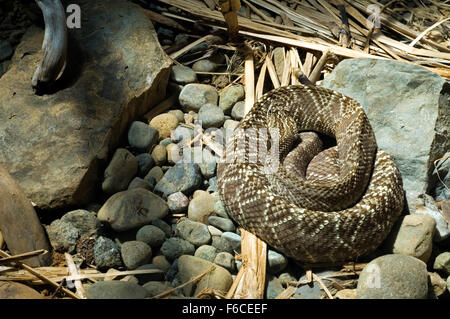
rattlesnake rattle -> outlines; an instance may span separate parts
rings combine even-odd
[[[392,158],[377,146],[373,130],[361,105],[352,99],[329,89],[310,85],[294,85],[275,89],[263,95],[241,122],[226,145],[226,150],[217,168],[219,195],[228,213],[240,226],[254,234],[276,249],[299,261],[311,263],[353,260],[376,249],[387,236],[403,208],[404,199],[401,175]],[[310,137],[305,131],[313,131],[336,138],[337,146],[326,150],[322,155],[315,158],[308,168],[308,163],[314,155],[317,144],[302,144],[289,153],[299,137],[306,140]],[[272,145],[266,157],[257,155],[257,145]],[[278,135],[259,133],[265,129],[277,129]],[[279,152],[272,152],[276,144]],[[323,162],[316,160],[322,157]]]

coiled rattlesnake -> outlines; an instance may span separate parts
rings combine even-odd
[[[228,141],[225,154],[218,166],[217,172],[220,197],[232,218],[243,227],[285,254],[303,262],[334,262],[352,259],[374,250],[386,237],[403,208],[403,193],[401,176],[393,160],[382,150],[378,149],[373,131],[361,105],[356,101],[336,92],[320,87],[299,85],[279,88],[264,95],[253,107]],[[337,146],[326,150],[315,157],[308,168],[308,163],[315,155],[317,145],[300,143],[293,153],[289,153],[298,139],[315,139],[308,133],[299,133],[305,131],[315,131],[335,138]],[[264,157],[264,147],[269,150]]]

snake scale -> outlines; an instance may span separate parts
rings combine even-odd
[[[219,195],[228,213],[238,224],[278,250],[299,261],[311,263],[326,262],[336,262],[355,259],[376,249],[387,236],[403,207],[403,192],[401,175],[392,158],[377,146],[373,130],[363,109],[358,102],[337,92],[317,86],[293,85],[272,90],[261,97],[245,117],[226,144],[226,150],[217,168]],[[312,133],[304,133],[310,131],[333,137],[337,144],[316,155],[319,150]]]

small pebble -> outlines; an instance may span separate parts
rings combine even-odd
[[[217,236],[213,236],[212,239],[212,244],[210,244],[216,248],[218,252],[227,252],[231,254],[233,253],[233,249],[230,243],[227,239]]]
[[[218,265],[223,267],[229,271],[232,272],[234,271],[236,267],[234,257],[233,255],[227,252],[219,252],[216,256],[214,260],[214,263]]]
[[[181,213],[186,212],[189,204],[189,200],[187,196],[186,196],[181,192],[177,192],[168,196],[167,199],[168,206],[171,213]]]
[[[127,150],[122,148],[118,148],[115,152],[108,166],[105,170],[104,175],[104,180],[102,184],[102,190],[107,194],[113,194],[127,189],[128,186],[133,177],[137,174],[138,170],[138,163],[134,155]]]
[[[181,110],[177,109],[173,110],[169,110],[168,113],[175,115],[180,123],[184,122],[184,114]]]
[[[161,251],[167,260],[172,261],[179,257],[183,255],[193,255],[195,251],[195,246],[188,241],[177,237],[173,237],[166,240],[161,247]]]
[[[136,240],[139,241],[143,242],[147,244],[152,247],[157,247],[161,246],[166,239],[166,235],[163,230],[162,231],[159,227],[152,225],[145,225],[139,229],[136,235]]]
[[[149,153],[141,153],[136,156],[136,159],[138,163],[138,176],[140,177],[144,177],[154,165],[154,161],[152,157]]]
[[[214,104],[204,104],[200,109],[198,113],[198,120],[202,122],[201,123],[202,127],[206,129],[208,128],[215,127],[221,127],[225,121],[224,114],[223,110],[221,108]]]
[[[191,128],[183,126],[177,126],[177,128],[171,132],[171,142],[176,143],[193,138],[194,138],[194,130]]]
[[[128,131],[128,142],[130,146],[139,152],[143,153],[149,151],[153,145],[154,145],[158,142],[159,136],[158,131],[154,128],[143,122],[137,121],[133,121]]]
[[[128,190],[138,188],[142,188],[147,190],[152,191],[154,187],[154,185],[150,184],[148,181],[143,179],[139,177],[135,177],[130,183],[128,187]]]
[[[240,101],[245,98],[245,93],[243,85],[239,84],[235,84],[237,85],[232,85],[227,88],[220,93],[219,102],[219,106],[223,111],[226,114],[230,114],[232,108],[236,102]]]
[[[144,178],[146,180],[151,183],[153,182],[156,186],[156,183],[160,181],[164,175],[164,173],[160,166],[156,166],[151,169],[150,170]]]
[[[204,60],[200,60],[195,62],[192,67],[193,70],[199,72],[213,72],[217,69],[218,65],[212,61],[205,59]]]
[[[99,236],[96,240],[94,246],[94,261],[96,266],[100,269],[114,268],[118,268],[122,266],[121,253],[118,245],[112,240],[103,236]]]
[[[174,65],[172,68],[170,78],[174,81],[181,84],[185,85],[186,84],[197,82],[197,76],[193,69],[183,65]]]
[[[207,226],[209,231],[212,237],[213,236],[220,236],[224,233],[222,231],[215,227],[211,225],[209,225]]]
[[[236,102],[232,109],[231,113],[231,117],[235,120],[239,121],[243,119],[245,114],[244,115],[245,107],[245,102],[243,101],[238,101],[240,102]]]
[[[203,84],[192,83],[186,85],[182,90],[179,96],[179,101],[185,112],[189,111],[193,111],[198,112],[202,106],[209,103],[217,105],[218,99],[218,93],[215,87],[209,85]]]
[[[160,166],[161,166],[166,163],[167,158],[167,154],[166,147],[160,145],[156,145],[153,149],[151,155],[151,156],[154,161],[155,165]]]
[[[241,244],[241,236],[240,236],[233,232],[225,232],[220,236],[225,239],[230,243],[233,250],[239,252],[240,252]]]
[[[183,163],[179,163],[169,169],[164,175],[162,179],[157,183],[154,190],[156,194],[161,194],[164,199],[171,194],[175,193],[179,191],[183,193],[188,196],[193,193],[194,190],[199,188],[202,184],[202,178],[199,166],[197,164]]]
[[[268,254],[267,256],[268,260],[267,265],[268,271],[273,274],[277,274],[284,270],[287,266],[288,262],[287,258],[283,255],[277,252],[272,250],[268,250]]]
[[[189,219],[200,222],[205,223],[209,215],[213,214],[214,209],[215,199],[213,196],[206,192],[202,192],[197,196],[195,196],[190,202],[188,208],[188,215]]]
[[[436,258],[434,262],[433,269],[439,271],[441,271],[447,275],[450,275],[450,252],[446,252],[439,254]]]
[[[152,263],[153,264],[165,272],[167,272],[169,269],[171,265],[163,255],[159,255],[154,257],[153,256]]]
[[[196,249],[194,256],[201,258],[208,261],[213,262],[217,254],[217,249],[214,247],[210,245],[202,245]]]
[[[161,229],[165,233],[166,237],[170,237],[172,234],[172,227],[164,221],[160,219],[153,219],[151,222],[151,224]]]
[[[209,216],[208,219],[208,223],[226,232],[232,232],[236,230],[236,228],[232,221],[229,219],[224,218],[216,216]]]
[[[164,113],[156,116],[151,120],[149,124],[153,127],[158,130],[159,134],[159,140],[162,140],[171,136],[171,131],[175,129],[178,125],[179,122],[176,116],[172,114],[168,113]]]
[[[211,235],[206,225],[202,223],[197,222],[190,220],[187,218],[181,218],[177,224],[176,233],[178,236],[188,241],[194,245],[199,246],[209,244],[211,240]]]
[[[229,218],[228,214],[227,214],[224,206],[222,201],[218,200],[214,205],[214,213],[218,216],[220,217],[229,219]]]
[[[143,242],[139,241],[129,241],[122,244],[121,249],[121,253],[122,259],[127,269],[131,270],[135,269],[140,266],[148,263],[151,259],[152,255],[152,251],[150,246]]]

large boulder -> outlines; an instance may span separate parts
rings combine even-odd
[[[75,204],[78,206],[88,201],[101,175],[102,169],[132,120],[145,113],[163,98],[170,73],[171,62],[161,48],[151,22],[138,6],[128,1],[112,0],[105,6],[102,0],[70,0],[62,4],[78,4],[81,8],[81,28],[70,30],[67,65],[53,92],[40,96],[34,94],[31,88],[31,78],[40,60],[44,30],[35,28],[29,29],[18,46],[12,59],[10,69],[0,79],[0,161],[17,181],[28,197],[42,209],[60,208]]]
[[[6,170],[0,164],[0,230],[10,251],[13,255],[41,249],[44,249],[50,252],[50,245],[47,239],[45,232],[33,207],[32,204]],[[51,253],[46,254],[37,256],[23,260],[23,262],[33,267],[48,266],[52,263]]]
[[[450,148],[450,140],[448,136],[450,129],[450,85],[439,75],[419,66],[395,61],[368,59],[348,59],[339,63],[332,73],[323,82],[323,86],[340,92],[360,102],[364,109],[373,127],[378,145],[393,157],[401,173],[410,211],[415,210],[417,196],[422,193],[430,192],[434,186],[434,182],[431,178],[434,167],[433,161],[445,154]]]

